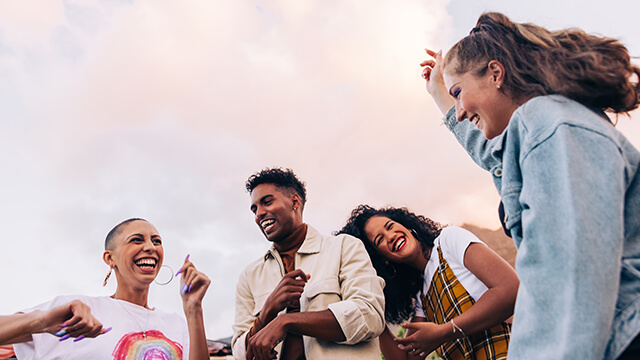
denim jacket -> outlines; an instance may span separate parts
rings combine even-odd
[[[502,220],[518,248],[516,267],[520,280],[508,359],[616,359],[640,331],[640,153],[611,124],[604,115],[562,96],[552,95],[533,98],[515,111],[505,131],[489,141],[470,121],[457,122],[453,107],[446,115],[446,124],[476,163],[491,173],[504,205],[505,216]]]

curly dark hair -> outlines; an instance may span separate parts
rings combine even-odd
[[[278,188],[284,190],[294,191],[300,196],[302,205],[304,207],[306,200],[306,194],[305,183],[299,179],[291,169],[284,169],[277,167],[273,168],[267,168],[255,173],[249,177],[245,184],[247,192],[252,193],[253,189],[259,185],[264,184],[272,184]]]
[[[450,49],[443,62],[445,72],[450,65],[454,74],[474,73],[477,77],[483,75],[487,70],[487,64],[492,60],[496,60],[503,64],[506,72],[505,79],[501,90],[519,101],[525,101],[533,97],[542,95],[559,94],[579,102],[588,107],[618,114],[626,113],[637,108],[640,101],[640,68],[632,64],[627,48],[616,39],[589,34],[582,30],[575,28],[552,31],[530,23],[515,23],[502,13],[490,12],[480,16],[474,29]]]
[[[415,231],[414,235],[420,244],[425,258],[432,247],[435,239],[439,236],[443,226],[430,219],[412,212],[405,208],[399,208],[389,207],[376,209],[368,205],[360,205],[352,211],[345,226],[334,234],[348,234],[358,238],[363,242],[378,276],[382,277],[386,284],[384,291],[386,304],[385,311],[385,318],[388,323],[399,324],[409,319],[414,311],[416,294],[422,289],[424,280],[423,272],[408,265],[396,263],[390,264],[389,260],[382,256],[367,238],[364,229],[366,223],[372,216],[384,216],[402,225],[408,229]]]

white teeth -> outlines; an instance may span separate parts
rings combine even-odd
[[[473,124],[477,126],[480,120],[480,119],[478,115],[475,115],[471,117],[470,120]]]
[[[155,267],[157,262],[155,259],[148,258],[144,258],[136,261],[135,262],[136,265],[141,266],[150,266]]]
[[[261,227],[264,229],[269,226],[276,222],[274,221],[276,220],[270,219],[266,220],[265,220],[260,223]]]
[[[394,247],[394,252],[401,248],[401,247],[405,242],[407,240],[403,239],[397,242],[396,243]]]

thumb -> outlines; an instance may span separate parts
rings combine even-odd
[[[419,326],[417,324],[413,323],[404,323],[406,324],[402,324],[402,327],[408,330],[413,329],[417,329]]]

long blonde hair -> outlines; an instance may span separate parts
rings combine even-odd
[[[490,61],[496,60],[502,63],[505,68],[505,79],[501,89],[508,95],[520,101],[525,101],[536,96],[554,94],[560,94],[579,102],[588,107],[618,114],[628,112],[637,108],[639,104],[640,85],[637,81],[640,77],[640,68],[632,64],[627,48],[616,39],[593,35],[575,28],[552,31],[530,23],[514,23],[506,16],[500,13],[491,12],[482,14],[470,34],[454,45],[448,53],[444,62],[445,71],[450,71],[449,66],[457,74],[462,74],[472,71],[477,77],[484,74]]]

